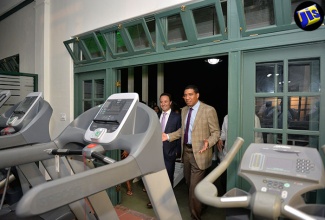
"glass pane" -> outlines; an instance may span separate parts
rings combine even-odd
[[[290,96],[287,100],[287,109],[285,106],[282,99],[277,99],[281,102],[280,103],[278,107],[278,127],[276,128],[283,128],[285,122],[286,123],[287,123],[286,125],[289,129],[291,125],[292,124],[296,123],[297,119],[298,113],[297,109],[292,108],[292,106],[296,106],[294,101],[293,99],[291,103],[291,99]],[[284,119],[284,114],[283,114],[286,109],[287,113],[287,120]]]
[[[103,34],[105,35],[105,39],[107,40],[109,45],[108,45],[111,49],[115,53],[127,52],[127,49],[125,45],[124,41],[121,36],[120,31],[116,30],[117,31],[113,31]]]
[[[279,139],[282,140],[282,135],[280,134],[265,132],[262,133],[262,134],[264,142],[264,143],[268,143],[273,144],[279,143],[278,141]]]
[[[74,51],[74,49],[76,42],[72,42],[68,44],[67,44],[71,50],[72,51]]]
[[[223,14],[225,25],[227,28],[227,1],[223,1],[222,3],[221,1],[221,6]]]
[[[90,109],[91,107],[92,109],[92,104],[91,103],[93,102],[89,101],[84,101],[83,104],[83,111],[86,111]]]
[[[3,69],[3,71],[7,71],[10,72],[10,70],[4,60],[2,60],[0,64],[1,65],[1,69]]]
[[[86,56],[85,58],[84,53],[81,49],[82,48],[78,48],[79,52],[79,59],[80,61],[85,60],[86,60]]]
[[[263,1],[257,0],[244,0],[243,2],[244,6],[244,10],[246,22],[246,26],[248,30],[251,29],[259,28],[268,26],[273,25],[275,24],[273,0],[267,0]]]
[[[278,135],[277,138],[277,143],[280,144],[291,145],[309,147],[318,148],[319,141],[319,137],[315,136],[304,135],[298,134],[288,134],[287,137],[287,143],[283,143],[282,136],[283,135]]]
[[[96,106],[100,105],[104,103],[104,101],[95,101],[95,106]]]
[[[306,2],[306,0],[291,0],[291,8],[292,22],[294,22],[294,14],[297,7],[299,5],[303,2]],[[325,1],[321,0],[313,0],[313,2],[314,2],[321,6],[322,10],[323,9],[325,8]]]
[[[255,135],[254,143],[264,143],[263,138],[263,133],[261,132],[254,132],[254,137]],[[255,113],[255,126],[253,127],[257,128],[261,128],[260,120],[258,116]]]
[[[126,47],[123,39],[120,33],[120,31],[116,31],[115,33],[116,41],[116,52],[118,53],[127,52],[127,48]]]
[[[151,37],[151,38],[154,44],[156,41],[156,34],[155,27],[156,23],[154,18],[147,18],[146,21],[147,26],[149,30]]]
[[[256,105],[255,108],[260,121],[261,128],[278,128],[278,117],[280,113],[280,107],[281,99],[277,97],[271,97],[263,98],[265,97],[261,98],[256,98],[255,101]]]
[[[288,90],[290,92],[320,92],[320,64],[319,57],[315,59],[292,60],[291,60],[287,63],[289,64],[288,71],[288,85],[289,83]]]
[[[90,54],[90,55],[92,58],[101,57],[103,56],[100,51],[98,45],[97,46],[95,39],[93,37],[89,37],[87,38],[86,38],[82,40],[85,46],[88,50]]]
[[[101,46],[104,52],[103,56],[107,56],[106,55],[107,48],[105,47],[107,47],[104,39],[102,35],[100,34],[102,33],[96,33],[96,35]]]
[[[216,13],[216,9],[214,5],[210,5],[212,6],[207,6],[202,8],[196,9],[193,10],[193,14],[196,25],[197,32],[199,38],[211,36],[218,34],[220,34],[220,29]]]
[[[307,147],[311,147],[318,148],[318,140],[319,138],[315,136],[302,135],[294,134],[288,134],[287,146],[288,145],[303,146]]]
[[[11,70],[11,72],[19,72],[19,62],[16,61],[20,58],[17,56],[11,56],[13,57],[9,57],[7,60],[7,62]]]
[[[83,81],[83,99],[91,99],[92,97],[92,80],[87,80]]]
[[[256,92],[259,93],[266,93],[283,92],[283,63],[284,62],[280,61],[279,62],[265,63],[257,63],[256,66]]]
[[[172,43],[181,42],[187,40],[185,32],[181,18],[179,14],[175,14],[177,15],[170,16],[167,18],[168,22],[168,43]]]
[[[287,102],[287,120],[284,120],[284,115],[282,110],[286,105],[282,102],[282,98],[276,97],[261,97],[255,99],[256,107],[255,105],[256,113],[260,121],[260,128],[276,128],[282,129],[285,125],[288,129],[301,130],[319,131],[319,117],[320,113],[319,109],[320,105],[320,97],[306,97],[300,96],[298,97],[288,97]],[[283,144],[302,146],[318,147],[318,137],[314,136],[310,136],[298,134],[288,134],[288,143]],[[282,143],[282,134],[271,134],[264,132],[262,134],[264,143]],[[259,132],[255,132],[255,139],[260,137]],[[255,122],[255,127],[259,128],[256,120]]]
[[[94,83],[95,89],[95,98],[104,98],[104,79],[98,79],[97,80],[96,79]]]
[[[319,102],[319,97],[308,97],[301,96],[297,97],[290,97],[289,100],[289,110],[291,114],[287,116],[294,115],[294,120],[290,122],[289,127],[287,128],[298,130],[307,130],[318,131],[319,129],[319,114],[320,116],[319,108],[320,100]]]
[[[127,30],[130,36],[134,46],[136,50],[146,48],[150,47],[149,46],[149,42],[145,34],[142,24],[138,24],[133,26],[127,27]]]

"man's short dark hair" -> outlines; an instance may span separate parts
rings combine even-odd
[[[185,87],[185,90],[189,89],[193,89],[195,93],[199,93],[199,90],[197,86],[195,85],[189,85]]]
[[[167,93],[163,93],[160,95],[160,99],[162,96],[168,96],[170,101],[172,101],[172,99],[171,94]]]

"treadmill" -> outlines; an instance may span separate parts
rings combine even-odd
[[[9,98],[10,98],[11,94],[10,90],[4,90],[0,91],[0,108],[4,105]],[[1,127],[1,125],[5,126],[6,122],[6,117],[4,115],[0,115],[0,130],[1,130],[5,127]]]
[[[38,215],[85,198],[92,203],[92,207],[100,209],[95,211],[97,219],[119,219],[113,206],[110,201],[90,199],[95,195],[111,187],[137,177],[142,178],[155,212],[158,219],[181,219],[176,199],[165,168],[162,151],[161,128],[155,112],[144,104],[140,103],[138,93],[120,93],[109,96],[103,105],[95,107],[83,113],[77,118],[52,142],[31,146],[28,151],[17,151],[16,154],[24,154],[20,161],[24,163],[41,159],[46,157],[57,158],[55,163],[45,166],[50,170],[55,170],[55,173],[61,173],[64,169],[64,164],[73,164],[73,175],[65,175],[34,187],[25,194],[17,205],[16,214],[20,217],[28,217]],[[118,149],[129,151],[129,156],[123,160],[117,161],[104,155],[105,151]],[[9,165],[13,163],[0,153],[0,165]],[[98,167],[88,166],[95,160],[101,161],[107,165]],[[80,149],[81,142],[87,143]]]
[[[239,167],[238,174],[250,183],[252,187],[251,192],[246,192],[240,189],[235,188],[230,190],[223,197],[217,197],[218,193],[216,187],[212,184],[223,172],[228,167],[243,143],[243,139],[237,138],[233,146],[226,156],[225,160],[195,187],[195,194],[200,201],[208,205],[220,208],[226,208],[226,213],[227,219],[261,219],[287,219],[316,220],[325,219],[325,205],[321,204],[306,204],[302,197],[303,194],[310,191],[325,188],[325,179],[324,164],[318,151],[314,148],[275,144],[260,144],[254,143],[250,144],[243,156]],[[325,145],[323,149],[325,152]]]
[[[21,155],[9,155],[5,152],[17,149],[27,150],[26,145],[46,142],[50,141],[49,128],[49,122],[53,111],[51,107],[42,97],[42,92],[31,92],[22,101],[14,105],[1,115],[0,126],[0,144],[0,154],[12,161],[11,165],[4,165],[0,167],[0,169],[7,169],[7,175],[6,179],[2,181],[4,189],[1,199],[0,214],[0,219],[8,217],[13,215],[17,202],[22,197],[21,193],[26,193],[30,188],[46,181],[44,177],[41,173],[37,164],[33,160],[29,163],[20,163],[18,162]],[[71,213],[70,209],[66,207],[61,208],[47,213],[39,217],[41,219],[72,219],[73,214]],[[18,187],[14,187],[14,189],[19,188],[16,192],[9,194],[8,186],[13,180],[18,181]],[[9,195],[14,195],[13,200]],[[7,204],[3,205],[6,198]]]
[[[0,128],[4,128],[1,131],[0,142],[1,140],[0,150],[19,146],[28,144],[46,142],[50,141],[49,128],[49,121],[53,111],[51,107],[42,97],[42,92],[32,92],[27,95],[24,100],[20,102],[13,106],[4,113],[2,115],[0,123]]]
[[[10,182],[14,180],[15,178],[13,174],[7,173],[9,175],[6,179],[5,177],[0,170],[0,190],[1,188],[2,190],[6,183],[10,181]],[[10,98],[11,94],[10,90],[2,90],[4,91],[0,91],[0,108],[4,105],[9,98]],[[2,124],[3,126],[7,123],[5,123],[6,119],[4,116],[0,115],[0,124]],[[1,201],[0,206],[0,211],[2,208],[3,204]],[[5,127],[0,127],[0,131],[1,130]]]

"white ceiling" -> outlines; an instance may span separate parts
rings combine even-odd
[[[0,0],[0,15],[2,15],[10,10],[21,3],[25,1],[23,0]]]

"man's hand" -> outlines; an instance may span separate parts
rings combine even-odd
[[[220,138],[217,143],[217,147],[219,152],[222,152],[224,145],[223,146],[223,142]]]
[[[166,133],[162,133],[162,140],[163,142],[168,140],[168,137]]]
[[[204,140],[204,144],[203,148],[198,152],[201,153],[202,153],[208,149],[209,145],[209,143],[207,139]]]
[[[129,154],[128,152],[124,150],[122,153],[122,159],[126,158]]]

